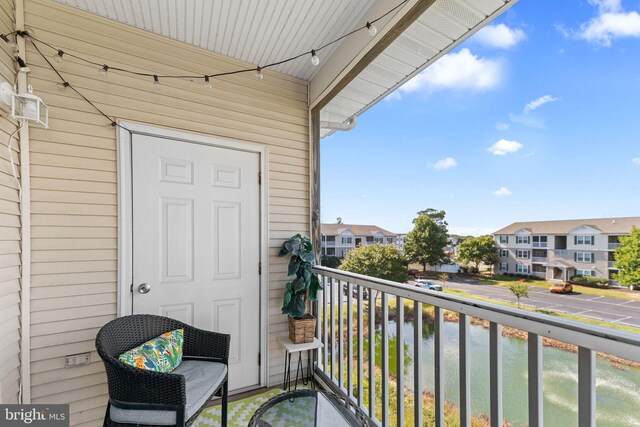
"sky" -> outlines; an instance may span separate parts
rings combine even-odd
[[[417,211],[428,208],[445,210],[450,233],[484,235],[516,221],[633,216],[640,216],[640,1],[607,0],[521,0],[508,11],[358,118],[357,126],[349,132],[337,132],[321,141],[321,221],[335,223],[337,217],[350,224],[373,224],[397,233],[409,232]]]

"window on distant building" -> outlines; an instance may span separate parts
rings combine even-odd
[[[388,239],[387,237],[387,243],[393,243],[393,238],[389,237]]]
[[[589,263],[593,262],[595,258],[594,253],[588,252],[576,252],[574,255],[574,260],[577,262],[582,262]]]
[[[500,271],[506,271],[504,272],[508,271],[508,263],[500,263]]]
[[[372,243],[374,240],[372,236],[368,236],[367,238],[366,236],[366,242],[368,243]]]
[[[321,238],[324,243],[326,240],[326,236],[324,235],[322,235]]]
[[[326,236],[326,241],[329,242],[335,242],[335,236]]]
[[[508,244],[509,236],[505,235],[500,235],[499,238],[499,243],[504,244]]]
[[[326,255],[331,256],[335,256],[335,248],[331,247],[333,248],[326,248]]]
[[[530,251],[526,250],[517,250],[516,253],[517,258],[525,259],[529,259],[530,257]]]
[[[516,237],[516,244],[529,244],[530,242],[530,236],[518,235]]]
[[[583,269],[576,269],[576,271],[575,275],[578,276],[595,276],[595,271],[591,270]]]
[[[532,238],[533,246],[536,247],[547,247],[547,236],[533,236]]]
[[[504,258],[508,257],[508,250],[504,249],[501,249],[500,252],[500,257]]]
[[[342,237],[342,243],[345,244],[352,244],[352,237]]]
[[[580,236],[574,236],[574,244],[577,245],[594,245],[594,235],[586,236],[578,235]]]
[[[528,265],[520,264],[516,264],[516,272],[519,273],[523,273],[528,274],[529,272],[529,267]]]
[[[375,237],[374,240],[377,243],[383,244],[384,242],[384,238],[379,237]]]

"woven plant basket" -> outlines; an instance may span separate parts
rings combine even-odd
[[[288,318],[289,332],[289,337],[294,344],[307,343],[313,342],[315,337],[316,318],[310,314],[306,314],[301,318],[295,319],[291,317]]]

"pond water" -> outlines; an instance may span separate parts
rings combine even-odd
[[[640,369],[628,367],[618,368],[606,360],[597,357],[596,400],[597,427],[640,426]],[[550,347],[543,347],[544,424],[550,426],[566,426],[577,425],[578,389],[577,354]],[[504,418],[516,427],[526,425],[528,416],[527,379],[527,342],[514,338],[503,337],[503,396]],[[489,332],[481,326],[472,324],[470,332],[471,350],[471,406],[473,414],[489,414]],[[444,360],[445,400],[459,403],[458,350],[458,323],[444,322]],[[423,330],[423,388],[428,391],[434,391],[434,339],[433,332],[426,324]],[[405,338],[408,356],[413,354],[413,323],[405,323]],[[410,357],[406,357],[405,385],[413,389],[413,362]],[[390,322],[390,336],[395,334],[395,322]]]

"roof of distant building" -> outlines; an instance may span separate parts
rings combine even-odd
[[[625,233],[629,233],[634,226],[640,227],[640,217],[622,217],[618,218],[606,218],[586,219],[564,220],[545,221],[515,222],[508,226],[494,232],[493,234],[497,235],[514,234],[518,231],[523,229],[535,234],[563,234],[568,233],[582,226],[590,227],[606,234]]]
[[[342,234],[346,230],[357,236],[373,236],[376,234],[380,233],[387,237],[396,237],[398,233],[394,233],[374,225],[365,225],[343,224],[321,224],[321,233],[329,236]]]

